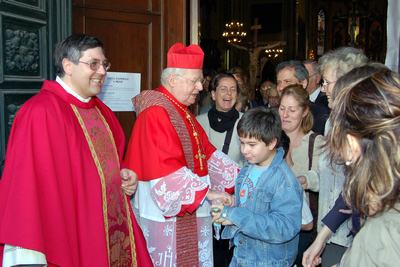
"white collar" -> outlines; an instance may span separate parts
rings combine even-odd
[[[69,86],[58,76],[56,78],[56,82],[58,82],[63,88],[66,92],[72,95],[80,101],[86,103],[88,103],[91,99],[91,97],[85,98],[84,98],[78,94]]]
[[[321,91],[321,87],[319,86],[316,90],[309,95],[309,98],[311,102],[315,102],[315,100],[316,100],[318,96]]]

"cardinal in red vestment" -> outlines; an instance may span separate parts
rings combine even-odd
[[[136,173],[121,166],[121,159],[124,151],[125,139],[121,126],[112,111],[96,97],[100,91],[110,64],[105,57],[101,41],[94,37],[83,35],[72,35],[57,45],[55,57],[58,76],[56,81],[45,81],[39,93],[26,102],[19,110],[14,121],[8,143],[4,170],[0,184],[0,242],[3,255],[0,262],[5,267],[17,265],[60,266],[64,267],[153,266],[146,247],[146,243],[141,230],[136,221],[129,202],[129,196],[134,192],[136,185]]]
[[[133,205],[146,239],[149,252],[155,266],[213,266],[212,243],[212,223],[210,215],[210,201],[220,199],[229,204],[232,200],[228,193],[232,193],[235,179],[239,170],[238,165],[210,143],[205,132],[187,107],[195,103],[197,96],[202,89],[202,68],[204,53],[198,45],[185,46],[178,42],[169,49],[167,59],[167,68],[163,70],[161,77],[161,85],[154,90],[145,90],[133,100],[137,116],[129,143],[125,163],[138,174],[139,182]]]

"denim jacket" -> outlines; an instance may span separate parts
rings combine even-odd
[[[231,239],[230,243],[235,246],[234,253],[230,266],[292,266],[297,253],[298,241],[298,236],[301,226],[302,197],[303,191],[296,178],[286,163],[283,159],[284,151],[279,147],[270,166],[262,174],[253,192],[245,203],[243,207],[224,207],[221,216],[229,220],[234,224],[224,228],[222,235],[222,239]],[[244,179],[248,174],[250,167],[246,165],[240,172],[235,183],[235,196],[238,203],[240,187]]]

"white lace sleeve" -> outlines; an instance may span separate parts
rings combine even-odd
[[[203,200],[208,190],[209,184],[208,177],[200,177],[192,172],[191,170],[186,167],[182,167],[176,171],[164,177],[151,181],[151,195],[164,216],[169,217],[175,216],[181,212],[184,205],[186,205],[187,211],[192,212],[198,207]],[[205,192],[202,194],[196,194],[201,191]]]
[[[2,267],[9,267],[19,265],[31,265],[31,264],[47,266],[46,256],[42,253],[37,251],[21,248],[22,247],[13,246],[5,244],[4,251]]]
[[[208,166],[209,174],[211,182],[211,190],[223,191],[233,189],[235,182],[235,180],[240,170],[239,165],[222,152],[217,150],[212,155],[208,161]]]

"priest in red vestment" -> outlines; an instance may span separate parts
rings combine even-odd
[[[3,266],[26,265],[74,267],[138,266],[153,266],[147,250],[145,240],[133,214],[129,201],[129,197],[137,187],[136,173],[120,166],[125,144],[125,138],[121,127],[113,112],[96,97],[100,91],[110,64],[104,54],[102,43],[97,38],[85,35],[72,35],[57,45],[55,58],[58,75],[56,81],[45,81],[39,93],[26,102],[18,112],[12,127],[7,149],[4,172],[0,184],[0,249],[4,255],[0,259]]]
[[[213,266],[212,243],[212,223],[210,215],[210,201],[220,199],[228,203],[232,200],[227,192],[232,192],[235,178],[238,172],[238,165],[211,144],[206,134],[188,107],[196,101],[197,96],[202,89],[202,68],[204,53],[198,45],[185,46],[178,42],[169,49],[167,67],[161,74],[161,86],[153,90],[146,90],[134,99],[134,105],[138,116],[130,139],[126,156],[126,165],[138,174],[139,182],[133,205],[146,239],[149,252],[155,266]]]

